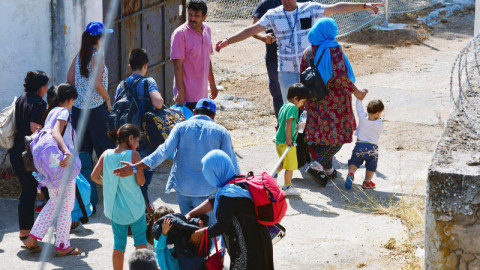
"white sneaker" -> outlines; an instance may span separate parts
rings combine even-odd
[[[285,191],[285,192],[287,196],[298,196],[302,193],[301,192],[297,190],[292,186],[294,185],[289,185],[291,186],[281,188]]]

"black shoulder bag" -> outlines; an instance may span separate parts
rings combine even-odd
[[[326,95],[328,94],[328,90],[325,83],[322,78],[318,69],[318,64],[322,58],[325,51],[325,49],[322,53],[317,63],[314,63],[313,48],[310,52],[309,61],[310,66],[304,71],[300,75],[300,82],[307,87],[310,91],[310,98],[314,100],[319,101],[323,100]]]

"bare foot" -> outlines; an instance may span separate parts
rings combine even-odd
[[[29,236],[28,237],[24,242],[23,242],[25,246],[30,247],[37,247],[38,245],[37,239],[33,238],[35,237]]]

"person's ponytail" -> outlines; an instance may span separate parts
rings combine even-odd
[[[101,35],[97,35],[93,36],[88,31],[84,31],[82,35],[82,39],[80,51],[78,57],[79,57],[80,67],[80,73],[83,77],[88,78],[89,76],[88,65],[90,62],[94,51],[94,47],[98,42],[98,41],[101,37]]]

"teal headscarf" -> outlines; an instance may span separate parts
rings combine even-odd
[[[202,171],[205,178],[210,185],[217,188],[220,188],[217,193],[215,198],[214,209],[215,214],[217,209],[219,198],[220,196],[235,197],[244,197],[252,199],[252,198],[248,190],[245,190],[238,186],[234,184],[226,184],[235,176],[235,172],[233,164],[229,156],[224,152],[220,150],[212,150],[203,157],[201,161],[202,163]]]
[[[308,34],[308,39],[311,45],[317,45],[319,46],[316,52],[315,59],[315,64],[317,63],[323,51],[325,51],[321,60],[318,65],[318,70],[320,74],[326,85],[330,79],[333,75],[331,60],[330,47],[342,47],[335,39],[337,35],[338,31],[338,27],[335,21],[331,18],[320,18],[311,29]],[[348,76],[353,83],[355,83],[355,77],[354,73],[349,61],[345,54],[343,52],[343,56]]]

